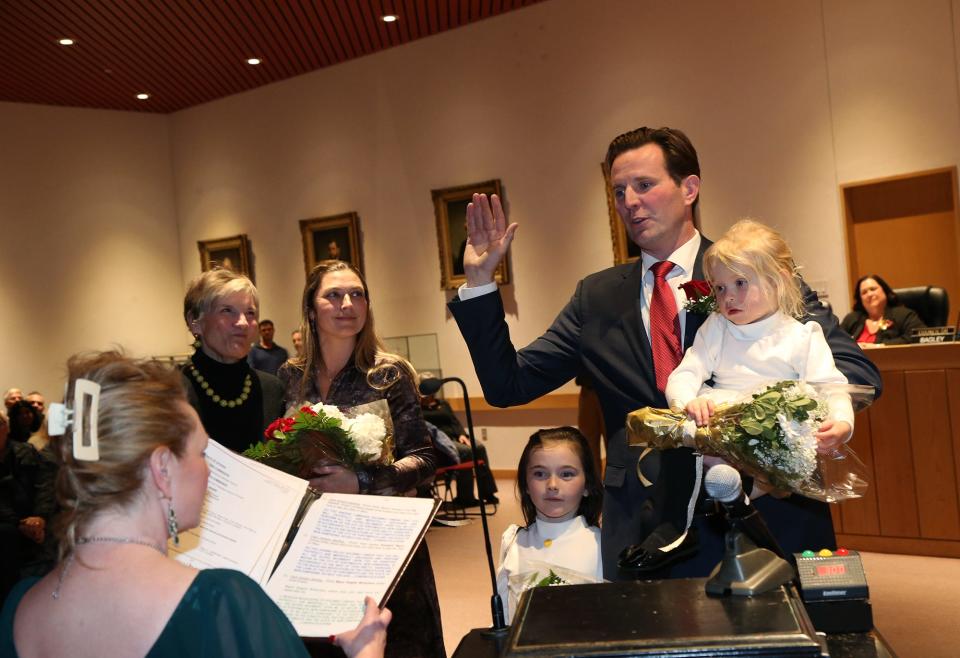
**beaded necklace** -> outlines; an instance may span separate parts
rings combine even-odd
[[[215,392],[210,384],[199,371],[191,362],[187,367],[191,375],[213,402],[225,408],[235,408],[243,405],[250,396],[252,388],[252,380],[250,372],[246,374],[244,381],[241,395],[233,400],[227,400]]]

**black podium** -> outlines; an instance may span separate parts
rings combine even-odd
[[[679,657],[722,656],[784,656],[880,658],[892,655],[877,634],[852,634],[827,638],[815,632],[792,585],[753,597],[708,597],[704,589],[705,579],[680,579],[663,581],[643,581],[533,588],[524,594],[508,636],[498,639],[484,636],[481,631],[473,631],[462,640],[453,658],[538,658],[550,656],[664,656]]]

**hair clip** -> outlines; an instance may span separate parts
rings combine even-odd
[[[76,379],[74,393],[73,443],[73,454],[76,459],[84,461],[99,461],[98,436],[98,412],[101,387],[98,383],[85,379]]]
[[[64,436],[68,430],[72,428],[74,458],[84,461],[99,461],[98,434],[98,412],[101,387],[98,383],[85,379],[77,379],[74,383],[74,397],[73,410],[63,403],[50,403],[48,411],[48,433],[52,436]]]

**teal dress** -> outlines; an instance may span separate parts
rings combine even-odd
[[[184,658],[210,656],[235,656],[239,658],[254,658],[260,656],[285,657],[308,657],[302,641],[285,615],[254,581],[241,572],[225,569],[201,570],[186,592],[155,643],[147,654],[148,658]],[[7,599],[0,614],[0,658],[17,657],[13,641],[14,614],[21,599],[38,579],[31,578],[20,581]]]

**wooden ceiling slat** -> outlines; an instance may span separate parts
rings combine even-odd
[[[321,29],[322,41],[331,54],[331,63],[337,63],[347,60],[346,50],[341,42],[340,35],[334,27],[330,14],[326,7],[322,7],[320,2],[313,2],[311,8]]]
[[[221,4],[222,10],[230,25],[241,25],[243,30],[242,40],[248,57],[259,57],[263,62],[256,67],[259,73],[267,78],[268,83],[291,76],[284,67],[285,61],[285,55],[273,40],[267,38],[259,28],[254,10],[250,7],[249,2],[229,2]]]
[[[131,15],[122,12],[125,8],[136,12],[138,8],[129,4],[125,7],[117,4],[90,6],[83,13],[102,59],[101,70],[110,69],[109,79],[125,97],[133,97],[135,93],[145,91],[152,95],[151,103],[179,99],[181,103],[192,98],[203,98],[203,93],[191,92],[193,85],[180,86],[177,81],[186,75],[181,72],[175,73],[169,63],[161,61],[150,53],[165,52],[175,44],[171,37],[160,30],[149,30],[150,21],[141,14]]]
[[[337,0],[323,0],[329,14],[331,22],[336,34],[340,37],[340,42],[346,55],[345,59],[352,59],[360,56],[364,53],[358,49],[355,35],[350,32],[347,24],[342,14],[341,5]]]
[[[243,4],[249,18],[251,28],[254,32],[257,42],[267,44],[274,54],[272,58],[274,70],[278,72],[277,79],[285,79],[295,75],[295,71],[291,65],[288,54],[281,41],[277,39],[271,23],[264,14],[261,4],[255,0],[244,0]]]
[[[0,70],[0,101],[103,108],[147,112],[172,112],[372,53],[546,0],[148,0],[0,0],[0,51],[6,70]],[[56,45],[56,39],[65,36],[77,38],[77,46],[66,48]],[[381,20],[384,14],[396,13],[400,20],[389,25]],[[152,94],[150,101],[140,102],[133,96],[142,90]],[[256,56],[264,60],[260,66],[246,65],[245,59]]]
[[[290,7],[296,19],[295,23],[301,31],[310,64],[308,70],[314,70],[327,65],[329,61],[322,49],[321,38],[317,29],[317,25],[313,22],[312,17],[304,8],[300,0],[291,0]]]
[[[378,24],[388,26],[382,20],[382,14],[378,14],[370,3],[347,3],[350,11],[350,18],[363,49],[364,55],[383,50],[387,44],[381,40],[381,36],[387,36],[380,33]]]
[[[231,45],[231,56],[235,58],[237,63],[242,63],[243,69],[242,77],[245,82],[245,88],[248,89],[267,84],[272,81],[267,70],[264,66],[263,61],[269,59],[259,46],[253,45],[254,41],[250,35],[245,23],[232,14],[228,15],[225,10],[225,6],[218,3],[211,3],[207,8],[212,20],[216,22],[226,39]],[[253,57],[261,59],[261,64],[256,66],[247,64],[246,60]]]
[[[111,64],[112,69],[126,72],[130,70],[136,71],[132,84],[151,94],[151,102],[167,102],[179,99],[179,103],[188,102],[204,102],[198,99],[210,98],[211,94],[226,95],[230,88],[212,83],[210,67],[205,66],[205,58],[194,49],[191,57],[179,46],[184,34],[177,29],[184,19],[177,8],[162,4],[114,3],[113,7],[104,7],[104,11],[111,11],[115,18],[122,18],[122,23],[112,22],[113,34],[107,36],[112,43],[128,42],[132,45],[116,56],[116,61]],[[199,83],[210,89],[205,93]]]
[[[301,34],[291,23],[284,4],[275,2],[264,2],[264,0],[258,0],[261,7],[270,18],[273,27],[281,42],[286,44],[286,50],[290,64],[296,76],[312,70],[309,57],[302,41]]]
[[[51,39],[50,34],[62,34],[73,33],[77,39],[77,44],[68,48],[57,45],[60,50],[50,49],[45,57],[37,57],[30,68],[43,75],[37,77],[45,82],[45,87],[53,97],[75,96],[79,105],[86,107],[110,107],[111,100],[118,95],[116,89],[111,89],[109,83],[98,76],[93,77],[85,83],[84,78],[90,77],[91,59],[96,51],[96,42],[86,36],[80,37],[80,31],[73,29],[67,33],[67,19],[55,11],[56,6],[32,5],[23,4],[19,6],[34,16],[30,26],[38,29],[33,32],[43,44],[56,43],[56,36]],[[7,36],[10,40],[27,35],[26,29]],[[22,52],[30,52],[28,43]]]
[[[181,10],[185,16],[189,17],[201,34],[207,36],[200,47],[207,52],[215,54],[213,58],[218,64],[220,77],[224,85],[234,93],[253,87],[258,76],[252,70],[256,68],[245,63],[247,57],[235,39],[236,32],[232,25],[223,21],[222,16],[211,6],[202,11],[190,3],[183,3]]]

